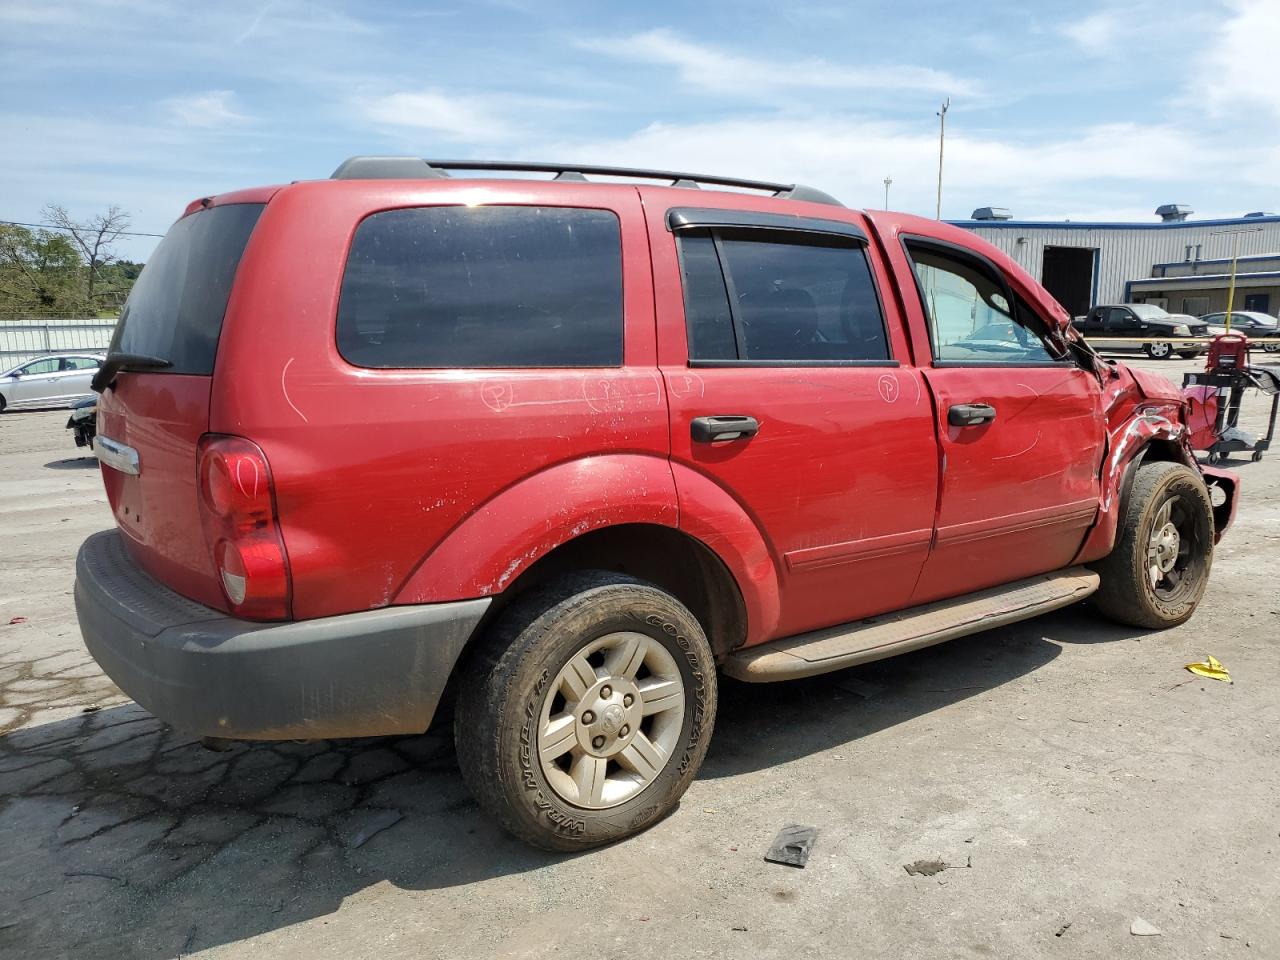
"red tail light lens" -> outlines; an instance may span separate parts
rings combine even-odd
[[[291,585],[287,556],[276,513],[273,482],[265,455],[257,445],[241,437],[209,434],[202,439],[199,450],[198,483],[203,528],[230,612],[237,616],[254,620],[287,620],[291,613]]]

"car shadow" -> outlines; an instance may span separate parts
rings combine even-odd
[[[90,455],[51,461],[44,464],[45,469],[62,470],[97,469],[99,465],[96,456]]]
[[[19,868],[0,871],[0,952],[33,957],[55,945],[76,958],[127,957],[152,960],[243,940],[334,912],[346,898],[382,881],[416,891],[454,887],[535,871],[566,858],[532,849],[504,834],[477,806],[462,783],[449,730],[438,728],[420,736],[334,741],[237,744],[216,753],[129,703],[0,734],[0,836],[6,837],[1,860]],[[764,686],[723,680],[714,741],[700,777],[714,779],[755,771],[840,746],[853,747],[859,739],[1020,679],[1052,661],[1060,652],[1059,642],[1096,642],[1133,636],[1072,610],[818,678]],[[0,694],[27,689],[11,669],[0,673]]]

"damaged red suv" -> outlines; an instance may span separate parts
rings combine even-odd
[[[1193,614],[1237,497],[1233,475],[1198,466],[1188,447],[1183,404],[1170,382],[1099,358],[1071,327],[1066,312],[1012,260],[970,233],[911,215],[856,211],[809,187],[644,170],[407,158],[353,158],[328,180],[246,190],[194,201],[161,243],[132,291],[100,375],[98,454],[117,529],[90,537],[79,554],[75,598],[86,645],[117,685],[156,715],[196,735],[243,739],[330,738],[426,731],[443,699],[452,702],[459,764],[475,796],[512,832],[546,849],[576,850],[636,833],[671,811],[699,768],[714,726],[718,672],[761,683],[839,670],[1090,598],[1101,614],[1142,629],[1177,625]]]

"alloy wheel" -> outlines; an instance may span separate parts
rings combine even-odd
[[[589,809],[604,809],[620,805],[640,793],[661,773],[676,751],[682,729],[685,704],[684,682],[672,653],[658,640],[638,632],[615,632],[596,639],[573,655],[559,672],[544,697],[538,729],[537,759],[550,787],[567,803]]]

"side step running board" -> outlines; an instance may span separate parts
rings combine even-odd
[[[1089,596],[1099,588],[1099,575],[1083,567],[1073,567],[942,601],[934,602],[894,613],[769,642],[745,649],[729,657],[723,667],[727,675],[749,682],[766,682],[812,676],[887,657],[1025,619],[1072,604]]]

